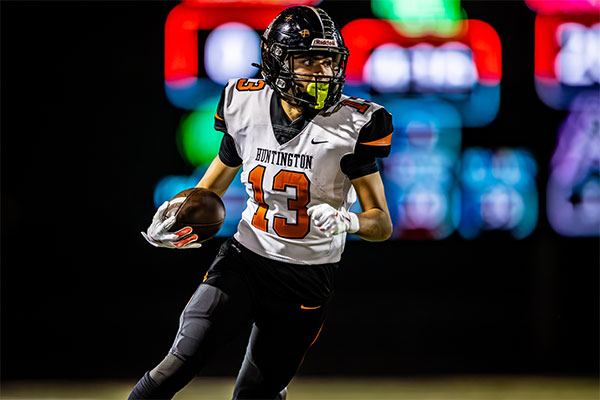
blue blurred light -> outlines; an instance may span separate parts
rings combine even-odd
[[[235,233],[248,197],[245,188],[240,179],[240,171],[225,194],[222,198],[226,209],[226,219],[221,229],[217,235],[223,237],[230,236]],[[162,178],[156,185],[154,191],[154,203],[155,207],[159,207],[164,201],[168,201],[178,193],[188,188],[195,187],[206,171],[206,166],[199,166],[190,176],[180,175],[172,175]]]
[[[253,29],[244,24],[234,22],[221,25],[213,30],[209,35],[206,41],[205,47],[204,64],[207,75],[212,81],[225,85],[230,78],[251,77],[255,75],[257,70],[250,64],[255,63],[260,63],[260,37]]]
[[[410,147],[425,149],[442,149],[457,155],[453,158],[457,158],[460,151],[461,143],[462,118],[453,105],[437,98],[422,98],[418,99],[401,99],[384,101],[386,108],[393,116],[395,130],[392,139],[392,151],[400,151]],[[381,100],[377,97],[376,101]]]
[[[204,173],[206,169],[205,167],[198,167],[191,176],[173,175],[168,175],[159,180],[155,187],[153,198],[155,207],[159,207],[163,203],[170,200],[178,193],[189,188],[195,187]]]
[[[599,93],[585,92],[579,95],[572,104],[572,111],[559,129],[557,146],[552,158],[551,172],[547,188],[547,215],[551,225],[555,231],[564,236],[600,236],[600,97]]]
[[[407,50],[397,44],[387,43],[373,50],[371,56],[365,64],[363,73],[365,77],[365,81],[370,83],[374,89],[382,93],[395,93],[408,91],[410,87],[411,69],[409,54]]]
[[[470,239],[477,237],[482,231],[499,230],[509,231],[516,239],[521,239],[531,234],[537,223],[538,213],[538,198],[535,177],[537,170],[535,161],[530,153],[521,149],[501,149],[495,152],[487,149],[477,148],[466,149],[463,154],[461,175],[462,183],[462,201],[461,218],[458,230],[461,236]]]
[[[392,137],[392,152],[388,158],[382,161],[382,175],[386,189],[386,196],[394,227],[393,238],[441,239],[451,234],[456,227],[459,216],[456,203],[460,198],[456,170],[461,144],[461,117],[453,106],[442,100],[431,98],[420,99],[403,99],[386,102],[386,107],[394,116],[395,131]]]
[[[347,82],[344,86],[343,94],[353,97],[361,98],[367,100],[373,100],[373,97],[370,91],[370,86],[365,84],[359,85],[353,85]]]
[[[223,88],[223,85],[214,82],[209,79],[197,78],[189,78],[184,83],[174,84],[165,83],[165,93],[170,103],[175,107],[187,110],[195,110],[204,106],[207,98],[211,98],[220,95]]]
[[[464,127],[479,127],[487,125],[495,119],[499,110],[500,102],[500,84],[491,86],[476,83],[468,96],[461,94],[446,94],[440,95],[441,98],[453,103],[461,115]]]
[[[386,196],[392,219],[395,227],[393,237],[398,238],[428,238],[441,239],[449,235],[456,227],[453,209],[456,198],[455,191],[458,185],[455,173],[456,159],[454,153],[438,149],[425,150],[410,148],[393,153],[384,161],[383,178],[386,189]]]

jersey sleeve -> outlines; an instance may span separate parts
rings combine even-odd
[[[354,154],[360,157],[384,158],[389,155],[391,148],[391,141],[393,130],[392,115],[383,108],[381,108],[373,112],[369,121],[364,125],[360,131],[355,149]]]
[[[220,99],[214,116],[215,120],[214,126],[215,130],[220,131],[227,134],[227,127],[225,122],[224,113],[224,108],[226,89],[227,86],[225,86],[222,91]]]

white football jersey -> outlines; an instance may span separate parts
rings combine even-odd
[[[317,114],[296,137],[283,144],[277,142],[271,122],[270,107],[271,96],[278,96],[262,79],[236,79],[229,81],[222,94],[223,116],[227,132],[234,140],[237,152],[242,161],[241,181],[245,186],[249,197],[235,236],[240,243],[255,253],[274,260],[298,264],[318,264],[339,262],[344,247],[346,233],[327,237],[313,224],[306,211],[310,206],[326,203],[337,209],[341,207],[348,209],[356,201],[356,195],[349,178],[341,171],[340,162],[343,156],[354,153],[361,128],[369,122],[374,112],[383,107],[367,101],[343,95],[336,105]],[[391,132],[381,132],[383,136],[363,145],[390,147]]]

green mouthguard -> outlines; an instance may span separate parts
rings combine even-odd
[[[307,87],[307,93],[317,99],[317,105],[313,107],[318,110],[324,108],[326,98],[328,94],[329,84],[323,83],[318,83],[310,82]]]

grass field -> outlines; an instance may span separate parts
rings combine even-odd
[[[600,400],[599,380],[591,378],[518,377],[494,376],[490,377],[454,376],[437,378],[363,379],[359,378],[309,378],[303,377],[295,379],[289,387],[288,400],[492,400]],[[17,399],[69,400],[74,399],[126,399],[135,382],[75,382],[12,381],[3,383],[0,387],[0,398],[4,400]],[[215,378],[197,378],[176,396],[175,400],[215,400],[230,399],[233,386],[233,379]]]

